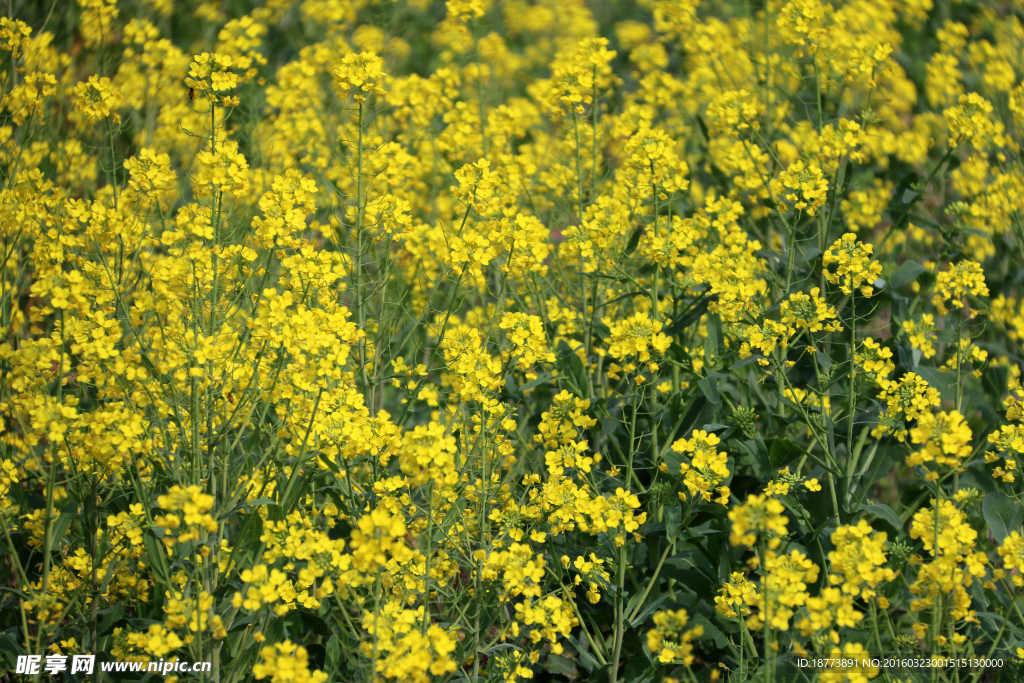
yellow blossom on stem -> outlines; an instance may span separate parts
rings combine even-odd
[[[383,79],[388,75],[383,72],[383,61],[373,52],[349,53],[341,60],[341,66],[334,71],[334,77],[342,97],[351,94],[356,101],[361,103],[365,101],[370,94],[383,95],[387,92],[383,86]]]
[[[771,180],[771,187],[776,199],[783,201],[790,207],[798,211],[803,211],[812,216],[816,214],[817,210],[824,204],[828,189],[828,181],[824,178],[821,168],[816,164],[807,165],[802,161],[798,160],[792,164],[775,179]]]
[[[78,83],[75,87],[76,105],[79,111],[90,121],[95,121],[109,116],[113,110],[117,108],[122,98],[121,91],[113,86],[109,78],[93,75],[86,81]]]
[[[965,297],[969,294],[976,296],[988,296],[989,292],[986,284],[983,270],[977,262],[965,260],[952,265],[946,270],[941,272],[937,275],[934,294],[931,301],[941,315],[948,313],[947,303],[958,309],[962,309],[965,304]]]
[[[787,532],[787,519],[784,513],[785,507],[777,498],[760,495],[749,494],[745,504],[733,506],[728,515],[731,522],[730,537],[731,545],[752,547],[756,545],[759,536],[767,539],[768,547],[773,549],[778,547]]]
[[[688,621],[688,615],[685,609],[674,611],[665,611],[656,613],[653,618],[654,628],[648,631],[647,638],[647,645],[651,652],[658,655],[658,660],[663,663],[670,663],[679,659],[687,666],[691,665],[694,659],[692,654],[693,646],[690,642],[704,634],[704,628],[699,624],[688,629],[685,628]]]
[[[826,270],[825,277],[829,282],[840,285],[843,294],[850,294],[857,288],[863,296],[870,297],[873,292],[872,284],[881,274],[881,266],[879,262],[871,259],[874,246],[859,241],[854,233],[846,233],[823,254],[823,266]],[[831,265],[837,266],[835,272],[830,269]]]

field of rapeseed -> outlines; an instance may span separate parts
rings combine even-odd
[[[0,26],[0,670],[2,680],[160,680],[155,674],[65,670],[74,654],[131,662],[210,662],[209,672],[167,675],[165,680],[294,683],[592,681],[604,683],[1014,681],[1024,672],[1024,512],[1019,458],[1024,449],[1024,7],[1019,0],[265,0],[7,0]]]

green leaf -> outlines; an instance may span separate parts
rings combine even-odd
[[[921,200],[921,194],[909,188],[923,180],[915,173],[908,173],[901,178],[889,203],[887,209],[893,224],[893,229],[904,230],[908,227],[909,208],[915,203]]]
[[[1024,634],[1024,632],[1018,627],[1014,625],[1012,621],[1008,620],[1000,614],[986,611],[977,611],[975,614],[985,620],[991,620],[994,622],[997,620],[1002,623],[1011,631],[1018,634]],[[998,628],[993,628],[992,631],[998,631]]]
[[[914,281],[920,275],[928,271],[921,265],[913,260],[907,260],[889,277],[889,284],[892,289],[898,289]]]
[[[785,465],[804,453],[803,449],[788,439],[776,438],[778,439],[772,439],[769,451],[769,457],[770,463],[773,468],[778,468]]]
[[[622,683],[649,683],[653,680],[654,666],[650,664],[645,664],[644,660],[637,657],[627,657],[626,661],[626,665],[622,673],[621,679]]]
[[[903,343],[897,345],[898,356],[903,367],[916,372],[920,362],[922,355],[921,351]]]
[[[586,641],[581,641],[574,636],[570,635],[568,639],[575,649],[579,658],[579,663],[586,669],[588,673],[593,673],[595,669],[600,669],[602,665],[597,660],[589,651]]]
[[[767,447],[759,435],[756,439],[747,439],[743,442],[736,439],[730,439],[727,444],[731,450],[738,451],[745,456],[753,470],[756,477],[763,482],[767,482],[772,478],[773,472]]]
[[[766,482],[772,478],[773,472],[767,447],[760,435],[753,439],[749,439],[747,442],[753,457],[752,462],[756,475]]]
[[[722,336],[723,334],[720,316],[716,314],[709,314],[707,322],[707,336],[705,339],[705,360],[709,365],[713,365],[718,358],[722,355]]]
[[[332,634],[326,646],[326,665],[329,673],[333,673],[337,670],[340,663],[340,644],[337,634]]]
[[[782,495],[778,498],[783,504],[792,514],[797,523],[801,528],[805,533],[808,529],[808,519],[804,516],[807,512],[806,508],[794,497],[790,495]]]
[[[601,431],[604,436],[609,436],[614,434],[619,425],[619,422],[610,416],[601,417]]]
[[[638,296],[645,297],[650,296],[650,291],[635,290],[609,300],[600,304],[599,308],[611,305],[621,300]]]
[[[544,373],[533,380],[523,385],[518,389],[521,391],[525,391],[541,385],[551,380],[552,376],[548,373]]]
[[[861,510],[882,519],[893,527],[894,530],[898,532],[903,529],[903,525],[898,515],[886,504],[870,504],[872,505],[861,506]]]
[[[57,541],[58,543],[70,527],[71,524],[78,515],[77,505],[72,504],[60,514],[53,524],[51,532],[51,537],[55,543],[54,548]]]
[[[562,656],[549,653],[546,658],[544,668],[549,672],[573,678],[577,675],[577,668],[575,662],[571,659]]]
[[[1024,518],[1024,512],[1016,502],[1001,492],[993,492],[986,495],[982,505],[983,516],[997,542],[1002,544],[1003,540],[1014,531],[1019,531]]]
[[[757,355],[752,355],[735,363],[730,366],[730,369],[736,369],[753,363],[759,360],[763,359],[763,356]]]
[[[717,383],[717,378],[713,375],[703,378],[697,382],[698,386],[702,391],[709,402],[713,404],[718,404],[720,400]]]
[[[575,390],[582,391],[587,385],[587,375],[582,361],[576,353],[565,340],[561,340],[558,345],[559,358],[557,364],[560,373],[571,382],[574,383]]]
[[[910,223],[918,227],[935,231],[941,231],[942,227],[936,222],[930,219],[912,214],[908,216]]]
[[[642,637],[636,629],[628,627],[624,629],[622,639],[623,651],[629,654],[622,678],[623,683],[639,683],[650,680],[650,674],[653,669],[650,651],[646,648],[646,637]]]
[[[167,566],[166,551],[162,543],[159,542],[154,534],[152,529],[148,529],[143,536],[144,545],[146,549],[148,562],[155,572],[161,584],[170,584],[170,579],[169,572]]]
[[[245,516],[239,528],[237,540],[229,556],[227,566],[232,569],[238,569],[235,557],[240,554],[243,558],[248,548],[254,548],[259,545],[259,540],[262,535],[263,525],[262,518],[257,514],[250,514]]]
[[[643,228],[642,226],[635,229],[631,235],[623,253],[625,257],[631,255],[637,248],[641,236],[643,232]]]
[[[115,624],[123,618],[123,603],[115,603],[114,606],[105,610],[98,610],[96,614],[105,613],[98,627],[98,634],[102,636],[110,634],[113,630]]]
[[[151,625],[158,624],[162,624],[162,622],[155,620],[143,618],[130,618],[126,620],[130,627],[135,630],[141,632],[147,631]]]
[[[696,638],[698,642],[709,638],[714,640],[716,647],[724,649],[729,645],[729,641],[719,628],[712,623],[709,619],[700,613],[692,614],[690,621],[686,628],[693,626],[700,625],[704,627],[704,631],[702,635]]]
[[[327,637],[332,635],[332,631],[330,627],[324,619],[312,613],[299,610],[298,614],[299,620],[305,630],[310,631],[321,636]]]
[[[705,141],[709,141],[711,138],[708,127],[702,117],[698,115],[695,117]]]
[[[916,368],[916,373],[920,376],[932,387],[938,391],[942,400],[947,401],[951,401],[955,400],[955,374],[941,371],[931,366],[920,366]]]
[[[625,283],[629,281],[627,278],[617,277],[596,271],[592,272],[577,271],[573,271],[574,274],[590,278],[595,278],[610,279],[621,283]]]
[[[677,505],[664,510],[666,528],[666,532],[669,539],[673,539],[678,534],[682,519],[682,515],[681,506]]]
[[[699,570],[699,567],[695,560],[698,552],[695,548],[688,547],[682,549],[675,555],[667,559],[663,565],[667,568],[676,568],[682,570],[696,569]]]
[[[18,655],[23,653],[16,639],[6,632],[0,635],[0,651],[6,655],[7,665],[12,667],[16,665]]]
[[[679,475],[681,471],[681,466],[684,461],[684,456],[671,450],[669,450],[664,457],[664,463],[669,467],[669,473],[675,476]]]
[[[718,294],[713,294],[701,298],[697,301],[675,321],[669,324],[662,332],[668,336],[672,336],[676,335],[695,324],[704,316],[710,304],[718,300]]]
[[[630,625],[635,628],[641,625],[650,616],[667,600],[675,597],[676,593],[665,593],[648,604],[630,621]]]

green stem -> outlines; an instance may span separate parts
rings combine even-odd
[[[766,556],[767,552],[765,540],[759,539],[758,552],[762,577],[764,606],[763,623],[765,678],[764,680],[770,683],[773,679],[772,670],[773,657],[771,645],[770,605],[769,580],[769,575],[766,564]]]
[[[856,463],[853,456],[853,442],[854,424],[856,413],[857,394],[856,389],[856,372],[857,368],[856,357],[856,324],[857,320],[856,307],[856,290],[851,288],[851,304],[850,361],[849,392],[848,401],[847,432],[847,458],[850,465],[847,469],[848,474],[853,474]]]
[[[620,661],[625,624],[623,602],[624,581],[626,570],[626,545],[619,547],[619,561],[617,573],[617,590],[615,598],[615,629],[612,660],[609,677],[610,683],[617,683],[618,669]]]

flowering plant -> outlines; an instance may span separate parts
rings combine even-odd
[[[1024,520],[1017,462],[1024,449],[1024,323],[1023,25],[1007,3],[868,0],[740,2],[532,0],[271,0],[261,3],[77,0],[76,5],[22,2],[0,25],[0,670],[17,672],[18,657],[102,653],[121,660],[210,662],[201,680],[294,682],[729,681],[857,681],[902,675],[874,664],[799,671],[795,658],[869,659],[869,653],[1000,662],[1009,677],[1024,663]],[[981,673],[932,667],[933,680],[977,680]]]

